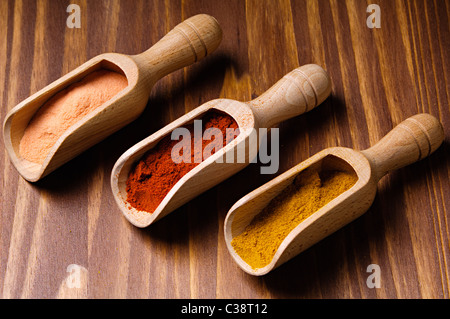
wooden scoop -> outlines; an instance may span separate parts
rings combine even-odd
[[[185,203],[239,171],[250,163],[244,157],[249,154],[249,142],[252,129],[269,128],[280,122],[301,114],[310,110],[324,101],[331,91],[331,85],[328,75],[320,66],[311,64],[295,69],[286,75],[267,91],[258,98],[246,103],[228,99],[219,99],[210,101],[198,107],[127,150],[117,161],[112,171],[111,181],[112,191],[118,205],[126,218],[134,225],[140,227],[145,227],[168,214]],[[176,128],[191,123],[210,109],[222,111],[234,118],[239,126],[240,134],[234,140],[191,170],[177,182],[165,197],[154,212],[138,211],[127,202],[126,182],[130,171],[146,152],[154,147],[161,139],[170,134]],[[235,163],[229,163],[228,156],[233,157],[235,150],[245,148],[245,152],[237,152]],[[221,163],[217,163],[217,159],[223,159]]]
[[[31,96],[12,109],[7,115],[3,126],[5,146],[14,165],[21,175],[29,181],[35,182],[87,149],[136,119],[145,109],[152,87],[159,79],[172,72],[200,60],[217,48],[222,38],[222,32],[220,26],[214,18],[203,13],[192,17],[179,24],[158,42],[149,49],[141,54],[131,56],[113,53],[103,54],[93,58]],[[25,129],[30,120],[40,107],[54,95],[75,82],[79,81],[88,74],[99,69],[108,69],[123,74],[127,78],[128,86],[111,99],[70,127],[57,141],[50,151],[42,164],[35,163],[21,158],[19,151],[19,145]]]
[[[227,214],[224,226],[225,240],[230,254],[241,268],[248,273],[254,275],[262,275],[266,274],[314,244],[360,216],[370,207],[375,197],[378,181],[390,170],[397,169],[417,161],[429,155],[439,147],[444,138],[443,128],[438,120],[429,114],[418,114],[407,119],[398,125],[374,146],[361,152],[347,148],[335,147],[325,149],[248,194],[235,203]],[[241,234],[254,217],[275,197],[291,184],[297,175],[308,168],[319,171],[326,170],[334,170],[345,171],[356,175],[358,180],[352,187],[328,203],[302,222],[288,234],[279,247],[270,263],[262,268],[254,269],[243,260],[235,251],[231,243],[234,237]]]

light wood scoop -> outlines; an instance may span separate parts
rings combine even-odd
[[[309,64],[296,69],[286,75],[267,91],[259,97],[246,103],[228,99],[218,99],[210,101],[198,107],[127,150],[117,161],[112,171],[111,181],[112,191],[116,201],[125,217],[134,225],[140,227],[145,227],[165,216],[182,205],[231,176],[249,164],[248,158],[241,158],[249,154],[249,143],[252,129],[269,128],[280,122],[309,111],[324,101],[331,91],[331,84],[327,73],[319,65]],[[191,123],[210,109],[222,111],[235,119],[239,127],[240,133],[234,140],[191,170],[177,182],[159,205],[155,211],[151,213],[137,210],[127,203],[126,182],[130,171],[146,152],[153,148],[159,141],[170,134],[176,128]],[[245,152],[238,152],[233,163],[229,163],[228,156],[233,157],[236,150],[245,148]],[[217,163],[217,159],[222,159],[223,163]]]
[[[92,146],[136,119],[145,109],[152,87],[159,79],[172,72],[200,60],[217,48],[222,38],[222,31],[216,20],[212,17],[204,14],[200,14],[183,21],[148,50],[138,55],[131,56],[114,53],[102,54],[91,59],[69,73],[45,87],[16,106],[7,114],[3,128],[5,145],[12,162],[20,174],[28,181],[35,182]],[[19,152],[19,145],[25,129],[32,117],[43,104],[58,92],[72,84],[79,81],[90,73],[100,69],[108,69],[122,74],[127,77],[128,84],[126,88],[69,128],[57,141],[50,151],[42,164],[31,162],[22,158]]]
[[[367,150],[361,151],[340,147],[334,147],[326,149],[318,153],[248,194],[235,203],[226,216],[224,227],[225,239],[229,252],[238,265],[246,272],[252,275],[263,275],[269,272],[355,219],[368,210],[372,203],[376,194],[377,183],[388,171],[400,168],[427,157],[440,146],[444,138],[443,128],[436,118],[428,114],[418,114],[407,119],[398,125],[375,145]],[[326,170],[337,170],[357,174],[357,182],[349,189],[312,214],[289,233],[279,247],[270,263],[262,268],[254,269],[243,260],[235,251],[231,243],[232,239],[243,232],[257,214],[274,198],[290,185],[298,174],[308,168],[319,171]]]

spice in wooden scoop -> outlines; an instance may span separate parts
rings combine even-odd
[[[127,79],[124,75],[111,71],[102,69],[89,74],[80,81],[73,84],[56,94],[40,107],[27,126],[22,137],[19,148],[20,155],[26,160],[37,163],[42,164],[50,150],[59,138],[73,125],[85,116],[113,97],[127,86]]]
[[[282,193],[270,201],[270,202],[251,222],[242,233],[232,239],[231,244],[238,255],[249,265],[254,269],[261,268],[269,264],[273,258],[278,248],[287,235],[304,220],[329,202],[353,186],[357,180],[356,174],[342,171],[324,171],[318,172],[314,170],[306,170],[298,175],[292,184],[287,187]]]
[[[202,118],[202,136],[196,136],[193,123],[184,127],[189,131],[191,138],[190,145],[192,150],[188,161],[177,163],[173,161],[172,154],[172,149],[180,142],[177,140],[172,140],[170,135],[166,136],[154,147],[146,153],[130,172],[126,182],[127,202],[133,207],[141,211],[153,213],[171,189],[181,178],[207,158],[206,154],[212,155],[233,140],[239,134],[238,123],[230,116],[222,112],[211,110]],[[211,140],[203,139],[203,133],[208,129],[214,128],[221,131],[222,141],[211,138]],[[212,146],[209,144],[216,144],[211,150],[211,152],[205,152],[205,147]],[[196,147],[195,143],[201,143],[201,147]],[[220,145],[216,145],[218,141]]]

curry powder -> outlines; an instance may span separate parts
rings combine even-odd
[[[236,252],[244,261],[254,269],[261,268],[269,264],[273,258],[279,246],[289,233],[303,221],[326,204],[353,186],[357,180],[356,174],[342,171],[325,171],[319,172],[312,170],[306,170],[298,175],[291,184],[270,202],[251,222],[240,235],[236,236],[232,241],[231,244]]]

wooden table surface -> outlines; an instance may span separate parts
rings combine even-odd
[[[147,108],[140,118],[37,183],[29,183],[19,176],[2,146],[0,152],[0,297],[5,298],[48,298],[71,297],[106,298],[450,298],[450,120],[449,97],[450,31],[449,26],[450,2],[438,0],[424,1],[298,0],[268,1],[254,0],[112,1],[0,0],[0,94],[2,123],[8,110],[30,95],[94,56],[106,52],[137,54],[148,48],[182,20],[198,13],[209,13],[219,21],[225,35],[218,50],[201,62],[165,77],[154,86]],[[226,248],[223,233],[224,217],[235,201],[275,176],[259,174],[260,164],[253,164],[148,228],[139,229],[127,222],[115,204],[110,188],[110,172],[116,160],[128,148],[173,120],[209,100],[222,97],[246,101],[258,96],[290,70],[306,63],[317,63],[327,70],[332,80],[332,94],[321,106],[308,113],[280,124],[280,168],[276,176],[326,147],[343,146],[362,150],[375,143],[399,122],[416,113],[427,112],[439,118],[444,125],[446,141],[431,157],[391,173],[380,181],[374,203],[366,214],[266,276],[254,277],[243,272],[232,260]],[[66,8],[71,3],[79,4],[81,11],[81,28],[68,29]],[[369,3],[379,4],[381,28],[369,28],[366,24]],[[380,288],[369,288],[366,283],[370,263],[380,266]]]

